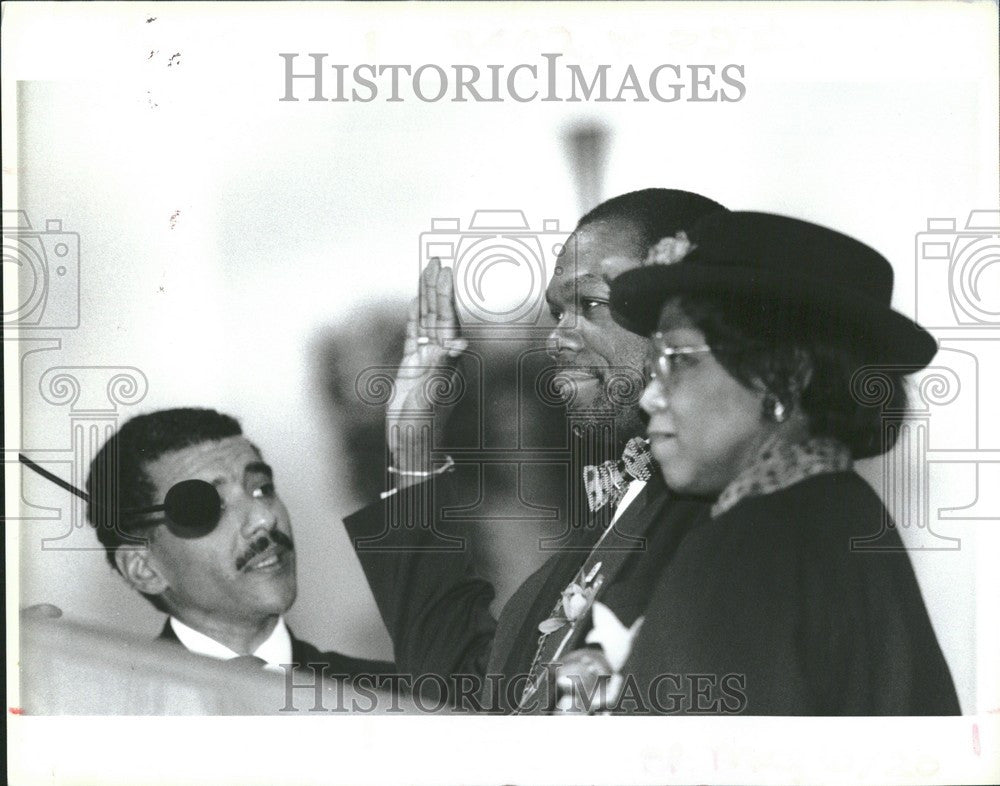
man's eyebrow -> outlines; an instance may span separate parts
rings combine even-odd
[[[247,464],[244,468],[243,475],[244,479],[248,476],[255,473],[265,474],[268,478],[273,479],[273,468],[265,462],[261,461],[254,461]],[[220,475],[211,480],[211,484],[217,488],[225,485],[230,480],[228,477]]]
[[[244,470],[244,477],[256,473],[264,474],[269,478],[273,479],[273,470],[270,465],[262,461],[257,461],[247,464]]]
[[[597,284],[597,286],[606,287],[611,287],[611,282],[615,280],[613,276],[609,276],[605,275],[601,276],[596,276],[592,273],[588,273],[588,274],[577,279],[577,293],[579,294],[580,287]]]
[[[578,301],[582,298],[592,299],[594,296],[581,291],[585,287],[589,285],[595,285],[606,287],[610,285],[610,281],[601,276],[590,273],[587,273],[580,276],[572,282],[573,286],[571,292],[573,299]],[[546,303],[551,307],[555,308],[559,306],[559,301],[553,299],[546,290],[545,297]]]

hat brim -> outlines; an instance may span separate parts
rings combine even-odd
[[[684,294],[705,294],[734,296],[745,299],[792,304],[812,333],[847,342],[862,350],[867,361],[876,364],[898,365],[913,371],[927,366],[938,351],[937,342],[930,333],[905,316],[873,300],[859,295],[856,289],[849,292],[833,287],[820,288],[810,279],[730,266],[678,262],[671,264],[656,264],[627,271],[613,281],[611,307],[615,320],[628,330],[647,337],[656,331],[663,304],[672,297]]]

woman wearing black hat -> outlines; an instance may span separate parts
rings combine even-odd
[[[937,348],[929,333],[890,308],[892,268],[884,258],[860,242],[817,225],[758,212],[714,215],[687,236],[665,239],[652,250],[648,266],[625,273],[613,282],[611,304],[619,323],[652,339],[649,362],[650,382],[643,396],[651,449],[671,490],[712,500],[711,518],[686,534],[655,588],[626,667],[654,707],[663,705],[671,691],[704,675],[702,696],[686,710],[789,715],[958,714],[955,689],[926,612],[908,556],[893,526],[874,552],[860,542],[881,530],[889,515],[874,492],[852,469],[853,460],[877,455],[891,448],[894,431],[882,427],[882,410],[865,406],[854,393],[868,368],[891,380],[896,411],[906,402],[902,377],[928,365]]]

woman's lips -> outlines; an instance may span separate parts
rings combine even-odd
[[[581,368],[576,368],[560,367],[557,371],[556,376],[560,378],[575,380],[584,380],[597,379],[597,374],[590,370]]]

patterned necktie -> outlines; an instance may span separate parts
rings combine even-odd
[[[647,481],[652,476],[651,464],[652,460],[647,441],[640,437],[633,437],[626,445],[621,459],[607,461],[599,465],[588,465],[584,467],[583,474],[588,506],[592,514],[609,504],[613,506],[617,505],[626,493],[628,483],[633,479]]]

